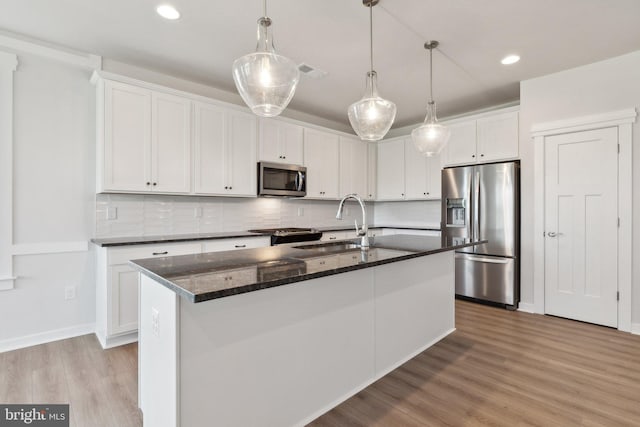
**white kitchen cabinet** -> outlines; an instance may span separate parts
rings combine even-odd
[[[128,265],[128,260],[200,253],[202,248],[202,243],[187,243],[176,243],[111,247],[97,247],[97,277],[96,300],[96,334],[103,348],[107,348],[132,342],[137,341],[138,315],[138,291],[139,273]]]
[[[305,128],[304,133],[304,164],[307,168],[307,198],[320,199],[339,199],[339,136],[333,133],[321,131],[313,129]]]
[[[377,152],[377,200],[400,200],[404,199],[404,138],[399,138],[378,143]]]
[[[355,231],[354,229],[353,233],[349,233],[346,231],[339,231],[323,232],[321,239],[321,241],[332,241],[348,239],[348,238],[352,237],[351,234],[355,235]]]
[[[228,196],[256,196],[256,117],[247,113],[232,110],[213,104],[201,102],[194,102],[194,111],[195,189],[196,194]]]
[[[378,200],[427,200],[440,198],[440,175],[441,171],[440,156],[426,157],[416,150],[411,138],[397,138],[392,140],[381,142],[378,147]]]
[[[229,238],[206,241],[203,244],[203,252],[214,252],[245,249],[264,247],[271,246],[270,237],[260,236],[255,237]]]
[[[270,246],[270,238],[265,236],[256,236],[173,243],[108,247],[98,247],[96,252],[97,260],[96,321],[96,334],[103,348],[107,348],[132,342],[137,341],[138,319],[138,299],[139,273],[127,264],[130,260],[223,251]]]
[[[368,148],[368,143],[355,138],[340,136],[340,156],[339,160],[340,166],[340,188],[339,195],[343,197],[348,194],[354,193],[366,200],[368,193],[368,165],[369,161]]]
[[[477,120],[477,146],[478,156],[477,158],[479,162],[489,162],[517,158],[519,154],[518,146],[519,134],[518,112],[514,111],[483,118]]]
[[[377,171],[378,147],[376,143],[368,143],[367,146],[368,163],[367,170],[367,195],[366,200],[372,201],[376,200],[377,196]]]
[[[261,118],[259,122],[259,150],[258,159],[261,161],[284,163],[298,165],[303,165],[303,129],[301,126],[289,123],[273,118]]]
[[[444,123],[451,131],[451,136],[444,151],[445,155],[444,166],[451,166],[481,163],[503,160],[516,159],[519,154],[519,114],[516,108],[508,108],[508,109],[487,113],[477,116],[473,116],[450,123]]]
[[[97,192],[142,192],[189,193],[191,188],[191,153],[190,124],[191,104],[188,99],[158,92],[119,82],[101,79],[98,83],[97,154]]]
[[[436,237],[440,237],[442,233],[438,230],[425,230],[421,229],[401,228],[384,228],[381,235],[385,236],[390,235],[402,234],[411,235],[425,236]]]

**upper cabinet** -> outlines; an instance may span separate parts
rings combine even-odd
[[[303,127],[276,119],[261,118],[259,122],[259,152],[258,159],[261,161],[276,162],[299,165],[303,165]]]
[[[376,143],[367,143],[367,150],[368,161],[367,170],[367,195],[366,199],[372,201],[377,198],[377,166],[378,152]]]
[[[98,174],[97,179],[98,191],[188,193],[191,188],[191,147],[190,132],[191,108],[190,101],[179,97],[160,93],[115,81],[105,81],[99,85],[98,124]]]
[[[364,199],[368,198],[368,165],[369,161],[368,152],[368,144],[355,137],[349,137],[339,136],[340,150],[339,156],[340,162],[340,185],[339,196],[342,197],[348,194],[357,194]]]
[[[426,157],[416,150],[411,138],[397,138],[392,140],[380,142],[378,146],[378,200],[421,200],[440,199],[440,178],[441,168],[440,156],[432,157]]]
[[[490,162],[515,159],[519,156],[519,114],[516,108],[510,108],[505,110],[483,114],[479,116],[461,119],[451,123],[443,123],[451,129],[451,137],[444,151],[445,160],[444,165],[449,166]]]
[[[231,110],[214,104],[199,102],[194,102],[194,115],[195,193],[206,195],[235,196],[256,196],[256,131],[257,121],[254,115],[244,112]]]
[[[339,191],[339,141],[340,137],[336,134],[308,128],[304,129],[304,164],[307,168],[307,198],[322,199],[336,199],[340,198]]]

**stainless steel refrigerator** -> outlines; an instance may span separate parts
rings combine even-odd
[[[445,168],[442,172],[442,222],[441,226],[443,239],[469,238],[476,240],[487,240],[487,243],[459,250],[455,255],[455,286],[457,295],[504,305],[507,309],[516,309],[519,301],[520,213],[520,203],[519,162],[507,162],[481,165]]]

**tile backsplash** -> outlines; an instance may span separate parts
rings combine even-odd
[[[96,238],[114,237],[149,236],[248,230],[252,228],[353,226],[354,220],[361,221],[361,208],[356,202],[350,201],[346,203],[342,222],[335,219],[338,201],[316,201],[300,199],[266,198],[233,198],[153,195],[105,194],[97,194],[96,199]],[[368,223],[372,225],[375,221],[373,203],[366,203]]]

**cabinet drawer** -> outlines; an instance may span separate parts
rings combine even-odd
[[[264,247],[270,246],[270,237],[259,236],[261,237],[250,237],[242,238],[224,239],[205,241],[203,245],[203,252],[214,252],[234,250]]]
[[[350,238],[350,236],[348,232],[338,231],[340,232],[323,232],[322,236],[321,241],[330,241],[341,240]]]
[[[340,259],[338,255],[332,255],[330,256],[326,256],[311,258],[305,260],[306,266],[306,273],[309,274],[330,269],[338,268]]]
[[[175,243],[147,245],[137,245],[131,247],[108,249],[108,265],[125,264],[131,260],[157,257],[193,254],[202,253],[202,243],[187,242],[189,243]]]

